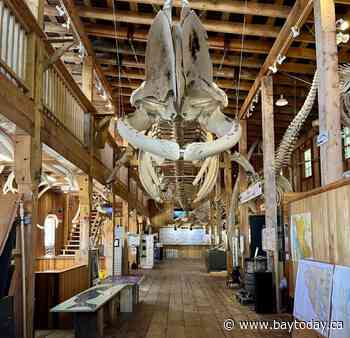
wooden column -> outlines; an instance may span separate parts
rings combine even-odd
[[[90,208],[92,207],[93,183],[94,171],[93,163],[94,155],[94,118],[91,112],[86,112],[84,116],[85,121],[84,126],[85,144],[88,148],[90,153],[90,163],[89,180],[90,180],[89,184]],[[94,82],[93,61],[91,56],[85,56],[84,58],[82,72],[82,90],[86,97],[92,102],[93,100]]]
[[[29,86],[29,95],[33,98],[34,104],[34,131],[32,137],[21,130],[17,128],[15,140],[15,177],[18,188],[18,193],[22,196],[22,200],[24,209],[24,236],[18,236],[17,238],[21,243],[21,267],[16,266],[20,271],[21,280],[22,284],[16,283],[14,292],[16,307],[16,312],[21,311],[21,314],[15,312],[15,317],[20,319],[16,324],[16,332],[19,337],[32,338],[34,331],[34,311],[36,255],[35,256],[36,242],[35,228],[38,221],[38,187],[41,177],[42,155],[41,130],[42,120],[43,66],[44,58],[42,42],[36,37],[34,33],[28,34],[28,53],[26,61],[27,66],[26,73],[26,82]],[[33,13],[39,24],[42,25],[44,4],[44,0],[31,0],[30,6]],[[18,309],[18,297],[23,305]],[[15,275],[19,276],[16,270]]]
[[[90,219],[90,197],[89,192],[91,189],[90,187],[91,183],[88,175],[79,175],[77,178],[79,186],[79,193],[80,215],[80,247],[79,252],[76,258],[79,264],[88,264],[89,260],[89,241]]]
[[[272,235],[274,277],[276,297],[276,308],[278,313],[280,310],[279,279],[278,243],[277,214],[277,195],[275,169],[275,151],[274,128],[273,96],[273,83],[271,75],[263,78],[261,86],[262,100],[262,118],[263,140],[264,191],[265,203],[265,223],[267,228],[271,231]]]
[[[216,187],[215,192],[216,192],[215,196],[216,216],[216,229],[218,241],[218,244],[222,243],[222,236],[221,217],[221,209],[219,205],[218,201],[220,201],[222,197],[221,190],[221,169],[220,169],[218,174]]]
[[[343,171],[342,155],[341,126],[340,98],[338,68],[338,54],[336,42],[335,7],[333,0],[314,0],[314,7],[315,28],[316,36],[316,45],[317,67],[319,75],[318,100],[319,108],[319,127],[320,133],[328,133],[328,141],[320,146],[321,176],[321,181],[322,187],[341,178]]]
[[[22,311],[22,314],[18,316],[23,319],[23,337],[29,338],[33,338],[34,312],[34,305],[35,289],[34,280],[36,264],[35,255],[36,242],[35,227],[38,222],[38,186],[41,175],[41,146],[37,147],[39,139],[40,143],[40,129],[35,128],[34,137],[29,136],[20,130],[16,130],[15,159],[15,172],[16,182],[18,186],[18,193],[22,196],[22,200],[24,208],[24,230],[23,243],[21,235],[18,239],[23,245],[21,245],[21,261],[23,269],[21,267],[21,276],[22,282],[21,286],[18,284],[20,294],[24,295],[25,301],[22,300],[22,307],[16,310]],[[17,298],[17,289],[15,295]]]
[[[63,220],[64,234],[63,245],[66,245],[68,242],[70,230],[70,197],[71,197],[69,193],[65,194],[64,195],[64,215]]]
[[[248,208],[244,205],[239,205],[239,223],[240,233],[244,235],[244,257],[248,257],[250,256],[249,225]],[[239,153],[244,156],[247,156],[247,120],[241,120],[240,123],[242,133],[239,142]],[[239,165],[239,171],[238,175],[239,183],[239,191],[240,193],[246,190],[248,186],[248,182],[246,173],[244,169]]]
[[[93,98],[93,85],[94,87],[93,80],[93,64],[92,57],[90,56],[85,56],[83,61],[82,74],[82,90],[86,97],[92,102]]]
[[[123,245],[123,274],[128,274],[129,270],[128,250],[128,244],[126,235],[129,230],[129,206],[128,202],[123,200],[122,205],[122,226],[124,227],[124,231],[125,237]]]
[[[231,199],[232,195],[232,162],[230,157],[230,153],[226,152],[223,154],[224,160],[224,175],[225,195],[225,199],[226,221],[226,233],[228,237],[230,235],[229,228],[230,226],[234,226],[229,224],[229,218],[228,216],[230,212]],[[228,243],[231,243],[230,239],[228,238]],[[231,250],[230,245],[228,245],[229,250]]]
[[[115,196],[112,187],[112,194],[113,198],[112,205],[113,206],[112,219],[107,219],[106,223],[104,225],[104,235],[105,251],[106,267],[107,275],[113,275],[113,266],[114,244],[114,238],[115,218],[115,214],[114,210],[115,206]]]
[[[129,227],[128,232],[134,234],[136,234],[138,229],[137,215],[137,211],[138,210],[134,209],[131,211],[131,215],[129,217]],[[137,253],[136,248],[128,248],[129,265],[130,265],[137,262]]]

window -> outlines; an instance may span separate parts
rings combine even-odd
[[[304,162],[305,168],[304,170],[305,178],[311,177],[312,175],[312,163],[311,154],[311,150],[310,148],[304,151]]]
[[[350,128],[346,127],[343,130],[343,136],[344,142],[343,140],[344,153],[344,157],[345,159],[349,159],[350,157]]]

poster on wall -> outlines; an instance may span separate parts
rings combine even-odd
[[[335,266],[333,278],[332,308],[332,312],[331,319],[333,323],[337,322],[342,324],[342,328],[332,328],[330,331],[330,338],[350,338],[350,267],[340,266]]]
[[[175,228],[169,227],[161,227],[159,233],[159,238],[161,243],[165,245],[199,245],[208,244],[208,237],[205,233],[205,229],[201,228],[195,228],[191,230],[189,229],[183,229],[179,228],[175,230]]]
[[[291,215],[291,234],[290,236],[292,261],[298,261],[304,258],[313,258],[312,241],[312,234],[311,213],[303,213],[299,214]]]
[[[265,227],[262,231],[262,249],[265,251],[271,251],[275,250],[276,246],[276,239],[275,241],[276,236],[276,232],[275,228],[269,228]]]
[[[296,286],[295,290],[294,317],[301,321],[312,322],[310,321],[329,322],[331,315],[331,303],[332,289],[334,265],[314,261],[304,260],[300,260],[298,267]],[[328,338],[329,332],[328,328],[322,330],[321,326],[317,331],[324,336]]]

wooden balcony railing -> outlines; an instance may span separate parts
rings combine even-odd
[[[85,96],[70,74],[61,60],[56,60],[50,65],[50,61],[55,51],[47,39],[45,34],[28,8],[23,0],[0,0],[0,71],[9,79],[34,99],[34,95],[38,94],[34,89],[38,76],[43,79],[43,83],[41,95],[41,101],[44,113],[64,127],[72,134],[83,144],[87,143],[89,131],[84,129],[84,121],[87,121],[86,114],[96,114],[96,109],[92,104]],[[42,48],[44,57],[40,62],[48,63],[49,65],[43,74],[33,74],[36,70],[38,61],[34,52],[35,48]],[[29,69],[25,69],[27,64],[30,65]]]
[[[8,78],[24,89],[27,89],[25,84],[26,70],[27,31],[25,26],[18,20],[9,6],[2,0],[0,0],[0,71]]]
[[[31,100],[35,102],[36,106],[42,113],[44,118],[53,120],[58,128],[63,128],[71,134],[76,140],[89,149],[92,142],[91,138],[93,125],[89,124],[92,120],[91,115],[95,116],[97,112],[94,106],[84,94],[69,72],[64,64],[60,59],[56,60],[55,56],[55,50],[47,39],[46,35],[31,12],[24,0],[0,0],[0,74],[1,80],[5,77],[21,90]],[[112,170],[117,146],[113,138],[109,138],[104,149],[94,153],[94,160],[104,164],[98,168]],[[122,167],[118,175],[118,186],[127,200],[130,196],[128,186],[128,172],[127,168]],[[137,201],[137,190],[134,189],[134,200]],[[42,86],[37,86],[38,80],[42,81]],[[142,200],[138,204],[144,204]]]
[[[59,121],[75,136],[84,144],[84,122],[85,108],[76,97],[74,91],[66,83],[58,71],[57,71],[55,66],[51,66],[44,72],[43,83],[43,102],[44,108],[47,112],[52,114]]]

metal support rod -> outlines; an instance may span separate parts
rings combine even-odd
[[[23,306],[22,310],[23,314],[23,338],[27,338],[27,329],[26,327],[27,323],[26,312],[27,306],[25,294],[26,294],[26,259],[25,250],[24,229],[24,204],[22,200],[19,202],[20,206],[20,218],[21,222],[20,222],[21,244],[21,250],[22,280],[22,298]]]

